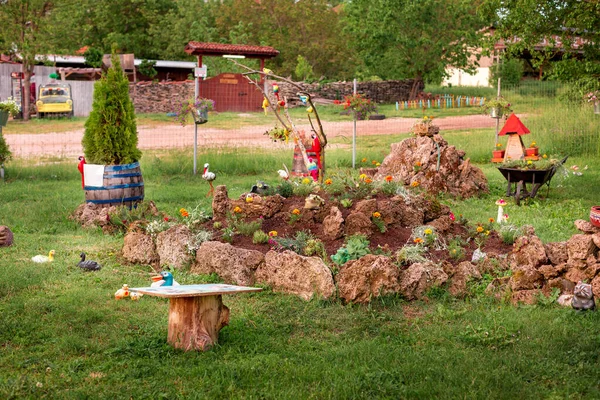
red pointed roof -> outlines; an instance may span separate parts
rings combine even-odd
[[[191,55],[218,56],[218,57],[229,54],[234,55],[242,55],[248,58],[269,59],[278,55],[279,51],[269,46],[244,45],[242,44],[228,44],[190,41],[185,47],[185,52]]]
[[[499,132],[499,136],[501,136],[512,133],[516,133],[520,135],[529,134],[530,131],[513,112],[509,117],[501,131]]]

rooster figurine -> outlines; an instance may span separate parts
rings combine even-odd
[[[210,189],[208,193],[207,192],[207,197],[208,197],[214,194],[214,188],[212,183],[216,178],[216,177],[215,173],[209,171],[209,164],[207,163],[205,164],[204,165],[204,171],[202,177],[205,180],[209,183],[210,187]]]
[[[38,255],[34,256],[31,260],[36,263],[44,263],[53,262],[54,260],[55,250],[50,250],[48,256],[42,255]]]
[[[286,165],[284,164],[283,163],[284,169],[285,170],[278,170],[277,172],[282,179],[286,181],[289,180],[289,171]]]

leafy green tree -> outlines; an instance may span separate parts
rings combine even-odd
[[[85,124],[85,130],[82,143],[87,161],[91,163],[109,165],[127,164],[139,160],[142,152],[136,147],[138,142],[136,120],[133,104],[129,96],[129,81],[122,70],[119,57],[113,52],[111,59],[111,66],[103,77],[95,83],[92,110]]]
[[[314,78],[314,74],[313,69],[309,62],[302,55],[298,55],[297,60],[298,62],[295,69],[295,75],[297,79],[304,81],[312,80]]]
[[[548,76],[562,80],[576,79],[590,73],[600,77],[600,0],[484,0],[480,11],[494,21],[494,34],[489,37],[488,47],[492,48],[493,44],[503,38],[509,55],[518,56],[525,54],[531,55],[534,66],[548,65],[550,59],[559,59],[558,66],[554,62]],[[538,46],[544,42],[547,46]]]
[[[103,56],[103,52],[96,48],[90,47],[85,51],[84,55],[85,63],[95,68],[100,68],[102,65]]]
[[[154,78],[158,73],[154,67],[156,65],[156,61],[144,59],[144,61],[143,59],[138,67],[139,72],[144,75],[150,78]]]
[[[0,3],[0,47],[0,52],[8,54],[16,53],[22,62],[23,82],[22,110],[24,120],[29,120],[30,108],[30,81],[36,61],[36,56],[46,54],[50,47],[49,34],[53,22],[51,10],[56,2],[39,0],[5,0]]]
[[[366,70],[365,75],[376,75],[384,79],[397,79],[414,78],[415,82],[411,95],[415,97],[417,88],[422,81],[439,82],[444,75],[447,65],[471,71],[476,65],[476,59],[472,57],[481,39],[479,31],[484,25],[484,21],[476,12],[476,5],[470,0],[374,0],[353,0],[345,6],[346,22],[345,37],[352,41],[352,45],[363,63]]]

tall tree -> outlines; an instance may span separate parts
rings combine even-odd
[[[29,120],[30,108],[30,83],[36,61],[36,56],[47,54],[50,45],[49,34],[53,21],[51,14],[52,7],[55,2],[39,0],[5,0],[0,3],[0,47],[1,52],[18,55],[22,63],[23,81],[22,112],[24,120]]]
[[[346,37],[351,40],[354,48],[364,63],[367,73],[373,74],[385,79],[415,78],[415,84],[411,93],[413,97],[419,84],[422,80],[439,82],[444,75],[447,65],[468,70],[476,66],[476,60],[472,55],[482,39],[479,30],[484,26],[484,22],[476,12],[476,2],[468,0],[354,0],[346,4]]]
[[[560,78],[576,77],[578,72],[585,75],[594,74],[600,77],[600,0],[484,0],[481,11],[494,21],[494,35],[490,37],[490,46],[498,40],[503,39],[511,55],[522,55],[525,51],[531,54],[535,64],[536,58],[540,64],[550,58],[562,58],[564,62],[560,63],[555,68]],[[574,62],[573,57],[579,58],[580,62]],[[539,46],[542,42],[546,46]]]

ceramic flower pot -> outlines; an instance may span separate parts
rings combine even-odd
[[[538,156],[539,154],[539,149],[536,147],[532,147],[534,148],[527,148],[525,149],[526,153],[526,156]]]
[[[592,206],[590,210],[590,221],[594,226],[599,227],[600,227],[600,206]]]
[[[505,150],[494,150],[493,152],[492,150],[493,156],[493,158],[504,158],[505,154]]]

